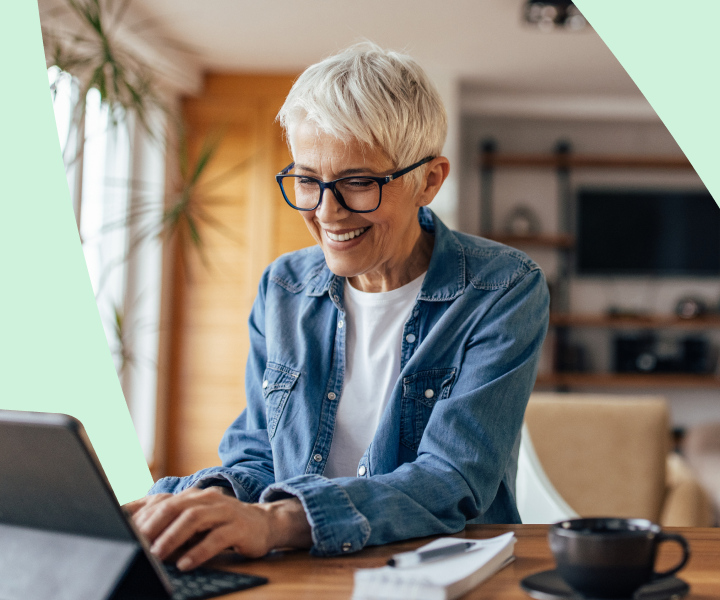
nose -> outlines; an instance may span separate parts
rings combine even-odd
[[[330,188],[326,188],[323,192],[322,199],[319,206],[315,211],[317,218],[324,222],[332,222],[346,217],[348,212],[348,211],[341,206],[332,190]]]

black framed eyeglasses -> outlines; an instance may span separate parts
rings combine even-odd
[[[295,163],[293,162],[275,176],[287,204],[296,210],[305,211],[311,211],[317,209],[321,202],[326,189],[330,189],[341,206],[350,212],[361,213],[373,212],[379,208],[382,197],[382,187],[388,183],[431,161],[435,157],[429,156],[406,168],[389,175],[381,177],[369,176],[352,176],[340,178],[329,182],[325,182],[309,176],[292,173]]]

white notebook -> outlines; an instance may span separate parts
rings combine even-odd
[[[372,569],[358,569],[354,576],[354,587],[352,600],[454,600],[490,577],[513,560],[513,550],[515,542],[514,533],[511,532],[494,538],[483,540],[470,540],[463,538],[439,538],[417,550],[432,550],[443,546],[456,544],[460,541],[467,542],[474,542],[475,546],[469,549],[465,553],[437,561],[404,568],[384,567]]]

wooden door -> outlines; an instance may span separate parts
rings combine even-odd
[[[185,475],[219,463],[217,448],[223,432],[245,407],[244,374],[249,347],[247,321],[261,275],[265,267],[279,255],[314,243],[299,214],[286,205],[273,177],[292,160],[275,118],[292,84],[291,76],[207,75],[203,96],[184,100],[182,110],[190,157],[196,157],[209,136],[221,136],[217,149],[203,176],[199,205],[205,216],[200,231],[204,256],[204,265],[197,252],[192,253],[187,268],[175,267],[173,279],[173,333],[167,384],[166,419],[159,418],[159,427],[167,427],[164,460],[158,461],[157,475]]]

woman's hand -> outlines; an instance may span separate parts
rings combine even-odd
[[[163,561],[183,546],[202,536],[200,540],[184,553],[176,563],[180,570],[192,569],[229,548],[244,556],[253,558],[265,555],[272,549],[282,547],[308,547],[312,544],[310,530],[304,511],[299,501],[293,498],[265,504],[247,504],[225,494],[223,488],[212,487],[205,489],[190,488],[176,495],[160,494],[145,497],[125,505],[125,509],[132,517],[138,529],[149,541],[152,553]]]

